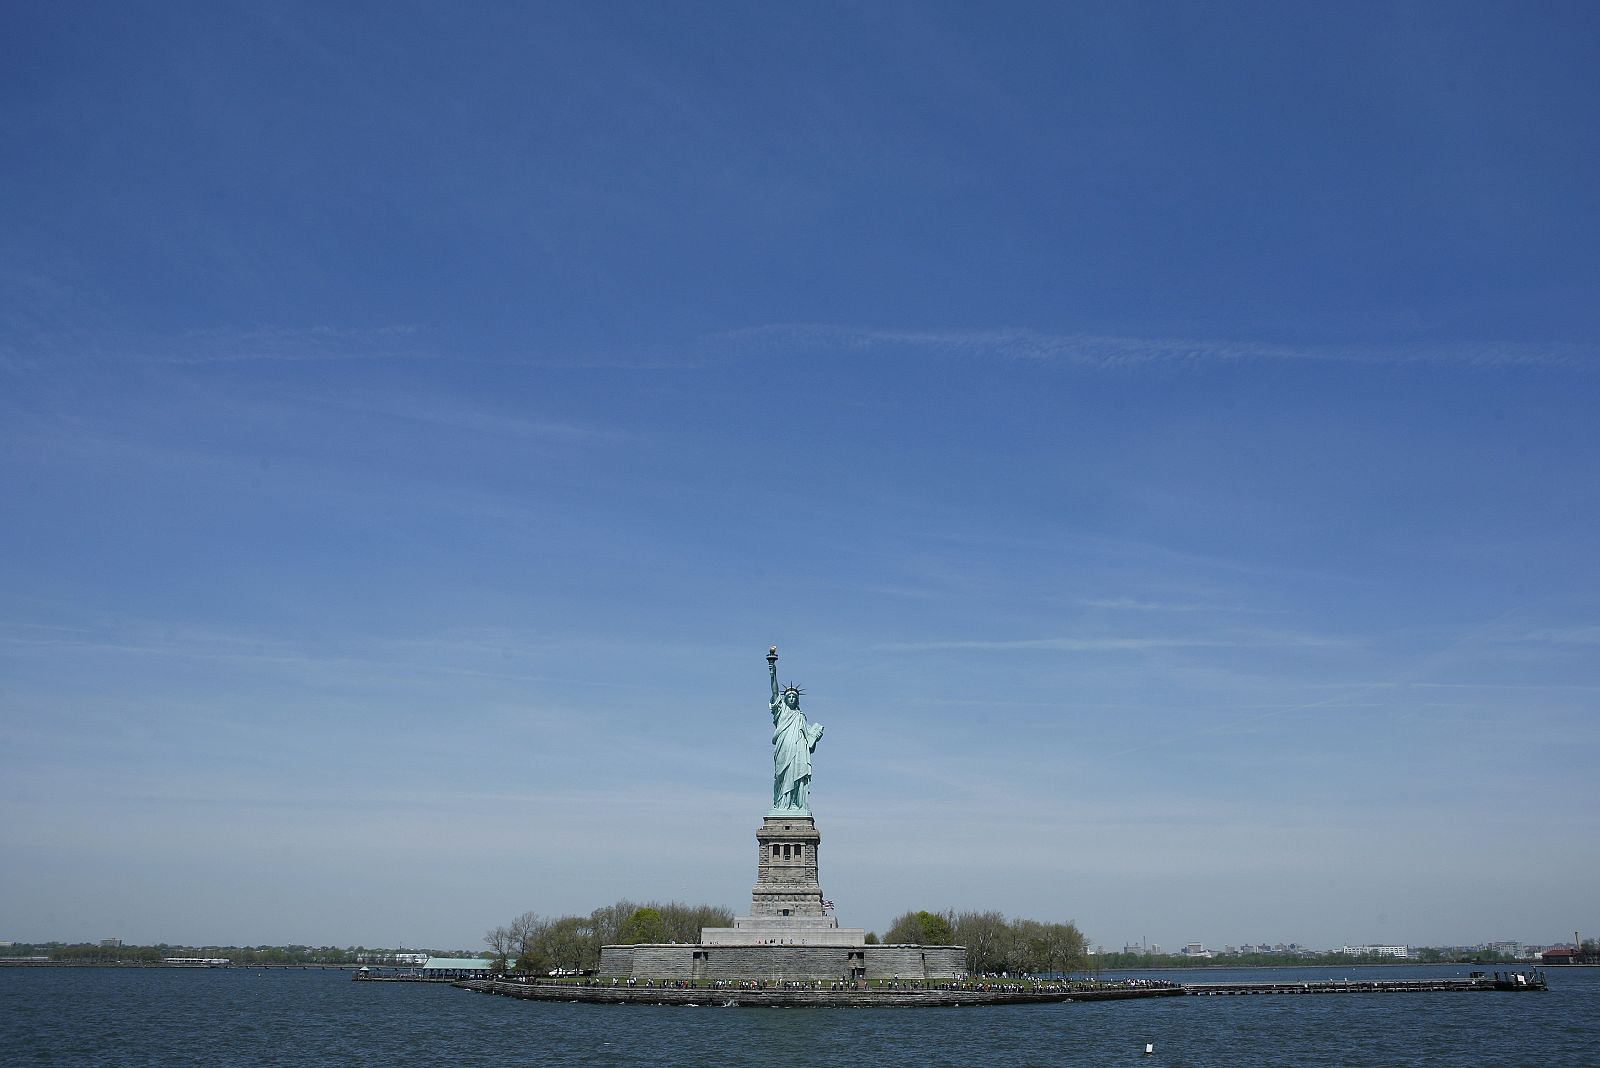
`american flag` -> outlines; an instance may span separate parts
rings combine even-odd
[[[832,901],[824,899],[822,903],[824,910],[832,910],[836,907]]]

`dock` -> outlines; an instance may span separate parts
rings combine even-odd
[[[1199,996],[1294,995],[1352,993],[1379,993],[1541,991],[1548,989],[1543,972],[1537,969],[1531,973],[1519,972],[1473,973],[1468,977],[1444,977],[1425,979],[1351,979],[1292,982],[1251,982],[1186,984],[1183,989],[1189,994]]]

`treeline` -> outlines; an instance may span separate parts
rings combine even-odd
[[[1517,963],[1517,958],[1491,950],[1475,951],[1421,947],[1413,949],[1411,958],[1400,958],[1379,954],[1349,954],[1342,951],[1220,954],[1210,957],[1196,957],[1179,954],[1124,952],[1101,953],[1094,958],[1096,968],[1102,970],[1145,968],[1171,969],[1279,967],[1326,967],[1431,963]]]
[[[644,904],[624,900],[595,910],[587,916],[544,917],[527,911],[507,925],[491,929],[484,937],[490,956],[499,971],[522,974],[544,974],[552,971],[587,972],[598,969],[601,946],[675,942],[698,943],[702,927],[731,927],[733,922],[733,911],[719,906],[651,902]]]
[[[882,941],[893,944],[958,945],[966,947],[968,972],[975,975],[1005,973],[1016,974],[1067,973],[1084,968],[1087,958],[1085,937],[1073,922],[1051,923],[1022,918],[1007,920],[1001,912],[947,911],[937,913],[925,911],[908,912],[895,919]]]
[[[1102,971],[1138,968],[1181,969],[1186,968],[1226,968],[1354,965],[1376,963],[1400,963],[1396,958],[1373,955],[1355,956],[1334,952],[1314,953],[1300,950],[1299,952],[1234,954],[1205,957],[1188,956],[1181,954],[1129,952],[1102,952],[1095,957],[1095,966]]]
[[[1519,959],[1515,955],[1492,949],[1478,949],[1418,947],[1412,950],[1414,960],[1423,963],[1516,963]]]
[[[650,902],[645,904],[624,900],[582,916],[545,917],[531,911],[485,933],[485,942],[498,970],[516,974],[581,973],[598,969],[601,946],[699,942],[701,928],[732,926],[732,910],[716,906]],[[1074,923],[1047,923],[1029,919],[1007,920],[1000,912],[908,912],[896,919],[881,940],[888,943],[965,946],[969,973],[1065,973],[1085,967],[1086,939]],[[868,944],[879,944],[878,935],[866,935]]]
[[[52,961],[97,963],[156,964],[167,958],[226,958],[235,966],[321,964],[351,964],[392,959],[395,953],[426,951],[414,950],[369,949],[362,946],[345,947],[292,945],[288,946],[193,946],[168,944],[103,946],[97,943],[68,944],[56,942],[33,944],[15,944],[0,951],[0,957],[47,957]],[[470,956],[466,951],[454,950],[444,955]]]
[[[103,947],[96,944],[76,944],[47,947],[28,947],[35,952],[27,955],[46,956],[55,961],[79,961],[89,963],[117,962],[136,963],[159,963],[163,957],[180,955],[176,952],[169,953],[156,946],[137,946]],[[23,955],[14,948],[7,951],[8,955]]]

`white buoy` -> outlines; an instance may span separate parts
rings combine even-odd
[[[1145,1055],[1149,1056],[1154,1054],[1154,1043],[1147,1043],[1144,1050]]]

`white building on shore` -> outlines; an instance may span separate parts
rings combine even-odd
[[[1340,952],[1346,955],[1355,956],[1370,956],[1389,957],[1401,959],[1409,959],[1411,954],[1408,946],[1400,945],[1370,945],[1352,946],[1346,945],[1341,948]]]

